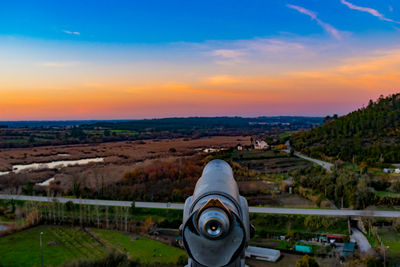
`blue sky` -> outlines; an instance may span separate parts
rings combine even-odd
[[[338,0],[272,1],[265,0],[237,1],[233,0],[191,1],[161,0],[129,1],[16,1],[2,1],[0,5],[0,35],[18,35],[26,37],[54,40],[78,39],[78,35],[69,34],[65,32],[80,32],[79,41],[147,44],[173,42],[203,42],[209,40],[231,40],[291,34],[303,35],[314,35],[323,33],[324,29],[309,17],[287,7],[288,4],[303,7],[316,13],[320,20],[331,25],[339,30],[361,36],[381,32],[396,32],[395,26],[400,26],[396,23],[389,23],[378,18],[374,19],[371,14],[351,9]],[[400,20],[400,3],[395,1],[368,1],[352,0],[351,4],[376,9],[387,18]]]

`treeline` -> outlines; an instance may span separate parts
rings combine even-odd
[[[150,201],[166,201],[183,202],[188,196],[192,195],[196,183],[201,174],[204,164],[204,162],[201,156],[196,156],[189,158],[180,158],[171,162],[161,161],[157,161],[152,164],[143,167],[139,167],[130,172],[126,172],[123,177],[120,187],[121,194],[123,194],[128,199],[132,199]]]
[[[66,225],[84,227],[91,227],[116,230],[128,232],[133,232],[144,235],[154,234],[159,227],[164,228],[172,228],[177,229],[182,221],[182,211],[176,210],[159,210],[130,207],[106,206],[100,206],[79,204],[75,204],[71,202],[63,203],[57,201],[47,202],[32,202],[28,201],[2,200],[0,203],[0,216],[4,216],[11,221],[18,220],[23,222],[22,228],[40,224]],[[15,224],[15,227],[1,233],[6,234],[19,230],[20,225]],[[168,245],[176,245],[174,242]]]
[[[14,128],[0,128],[0,148],[11,148],[37,146],[52,145],[78,144],[83,143],[96,143],[118,141],[131,141],[151,139],[196,138],[211,136],[237,136],[241,135],[246,136],[263,134],[267,131],[271,134],[278,134],[284,132],[309,129],[322,123],[323,118],[315,117],[263,117],[253,118],[231,117],[193,117],[189,118],[174,118],[143,120],[91,122],[87,124],[82,124],[74,126],[68,125],[59,125],[52,128],[47,121],[42,128],[37,124],[32,124],[36,127]]]
[[[356,209],[363,209],[371,205],[377,205],[394,206],[400,204],[400,198],[385,196],[378,196],[374,191],[394,190],[398,186],[396,182],[392,184],[386,176],[367,173],[362,173],[347,169],[337,169],[330,173],[319,167],[315,166],[290,172],[294,176],[295,190],[300,193],[306,189],[311,190],[314,195],[320,196],[320,199],[327,198],[333,201],[337,207],[346,208],[350,207]]]
[[[400,132],[399,128],[400,124],[400,94],[394,94],[385,98],[382,96],[375,102],[371,100],[367,106],[342,117],[337,116],[326,118],[323,126],[295,134],[290,137],[293,148],[312,157],[327,159],[333,161],[338,159],[359,164],[363,163],[370,166],[382,167],[394,163],[400,162]]]

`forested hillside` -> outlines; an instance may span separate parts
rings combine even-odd
[[[367,106],[342,117],[326,117],[324,125],[310,130],[297,133],[290,137],[291,142],[294,149],[310,156],[332,161],[339,159],[344,161],[380,167],[394,163],[400,163],[400,94],[395,94],[385,98],[382,96],[375,102],[371,100]]]

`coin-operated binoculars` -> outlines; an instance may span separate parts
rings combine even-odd
[[[200,178],[197,182],[193,195],[186,199],[184,208],[183,223],[180,228],[182,236],[183,244],[189,256],[188,267],[216,266],[244,266],[245,251],[250,235],[250,230],[248,204],[245,198],[240,196],[237,184],[234,179],[232,170],[228,163],[222,160],[212,160],[205,167]]]

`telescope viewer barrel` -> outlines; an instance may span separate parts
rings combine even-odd
[[[182,236],[183,244],[189,256],[189,261],[188,266],[192,267],[211,266],[244,266],[244,252],[250,237],[250,229],[248,207],[246,199],[240,196],[237,184],[233,176],[232,170],[228,163],[222,160],[212,160],[204,168],[201,176],[196,185],[193,195],[186,200],[184,208],[183,223],[180,228]]]

